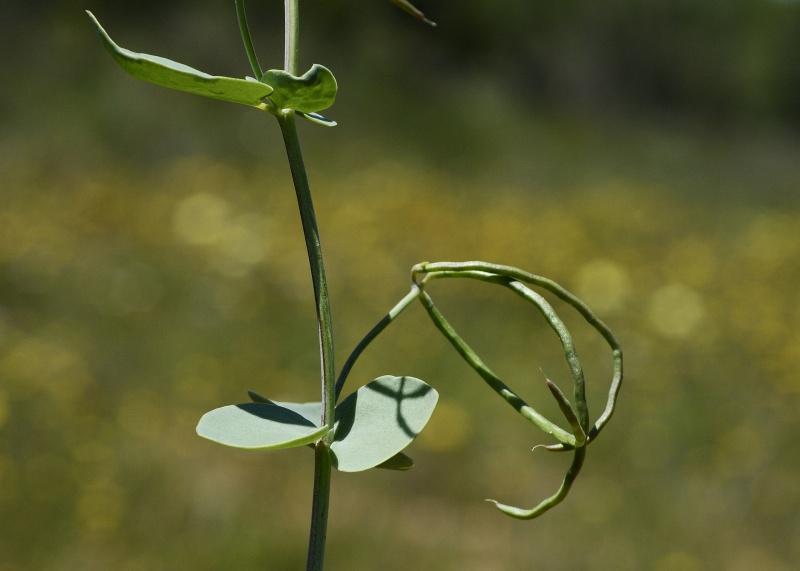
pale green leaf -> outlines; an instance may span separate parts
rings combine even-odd
[[[252,78],[242,79],[219,76],[213,76],[190,67],[161,57],[142,53],[137,53],[121,47],[112,40],[92,13],[87,11],[88,16],[95,26],[104,44],[115,60],[126,72],[137,78],[163,87],[213,98],[260,108],[264,107],[263,99],[272,93],[271,87]]]
[[[297,412],[273,403],[255,402],[222,407],[206,413],[200,420],[197,426],[197,433],[202,437],[224,445],[247,449],[278,449],[302,446],[316,441],[326,433],[326,427],[320,427],[314,422]]]
[[[263,403],[275,404],[296,412],[305,418],[315,423],[320,422],[322,408],[320,402],[300,403],[293,403],[273,401],[252,390],[248,390],[248,394],[253,401]],[[413,459],[401,452],[399,452],[384,462],[376,466],[376,468],[398,471],[406,471],[411,469],[414,465]],[[314,444],[308,444],[308,446],[313,448]]]
[[[336,431],[331,448],[334,464],[340,471],[355,472],[375,467],[387,461],[411,443],[428,422],[438,399],[437,391],[422,381],[412,377],[383,376],[360,388],[349,396],[336,407]]]
[[[278,110],[290,109],[307,113],[313,113],[326,109],[334,103],[337,91],[337,83],[330,70],[319,64],[314,64],[308,71],[301,76],[295,76],[283,70],[270,70],[264,73],[261,80],[275,90],[269,97]]]
[[[259,403],[275,405],[285,408],[296,413],[314,424],[318,424],[321,420],[322,408],[320,402],[297,403],[277,401],[273,401],[253,390],[249,390],[248,395],[255,403]],[[383,462],[375,466],[376,468],[399,471],[406,471],[411,469],[414,465],[414,460],[402,452],[398,452]],[[335,425],[334,430],[339,427],[339,417],[337,414],[337,421]],[[393,415],[397,413],[392,411]]]

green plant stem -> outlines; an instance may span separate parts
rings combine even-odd
[[[284,70],[293,75],[297,75],[298,58],[299,50],[299,26],[300,20],[298,4],[298,0],[285,0],[285,35],[284,58]]]
[[[333,429],[335,398],[334,391],[335,373],[333,355],[332,319],[320,240],[313,204],[294,118],[294,113],[290,111],[278,117],[285,144],[297,197],[311,272],[316,305],[321,362],[322,424]],[[317,445],[315,459],[315,479],[307,569],[322,569],[325,544],[330,485],[330,458],[328,449],[333,430]]]
[[[307,571],[319,571],[323,570],[331,483],[331,460],[329,448],[333,435],[335,397],[334,393],[335,383],[334,346],[330,303],[320,238],[309,184],[295,122],[295,115],[293,111],[278,113],[278,121],[282,132],[297,198],[310,267],[315,299],[320,353],[322,414],[321,423],[329,428],[329,432],[316,444],[314,484],[307,561]],[[298,0],[285,0],[285,56],[284,67],[289,73],[296,74],[298,54],[299,22]]]
[[[585,386],[582,369],[569,332],[551,305],[540,295],[524,285],[523,281],[536,284],[558,293],[559,297],[576,307],[592,325],[600,331],[612,347],[615,369],[610,400],[612,408],[622,371],[621,353],[614,337],[580,300],[556,283],[514,268],[479,262],[418,264],[412,271],[413,282],[420,288],[420,300],[435,324],[461,355],[493,389],[536,425],[548,432],[542,425],[544,421],[560,431],[557,426],[540,415],[534,416],[535,411],[526,405],[521,408],[522,401],[494,375],[445,319],[423,287],[429,281],[444,278],[470,278],[500,285],[510,289],[537,307],[559,337],[575,384],[575,397],[580,410],[577,415],[569,401],[552,381],[547,380],[548,387],[557,401],[562,412],[574,431],[574,441],[544,447],[550,450],[573,450],[573,459],[557,492],[530,509],[513,506],[490,500],[500,511],[514,518],[527,520],[537,518],[561,502],[567,496],[585,461],[588,440],[586,432],[589,422],[585,398]],[[580,411],[584,416],[580,420]]]
[[[320,441],[315,447],[315,468],[312,513],[310,525],[310,531],[307,560],[307,571],[322,571],[324,564],[324,552],[326,543],[327,523],[329,507],[331,480],[331,458],[329,448],[324,442]]]
[[[263,75],[263,71],[259,63],[254,47],[247,20],[245,5],[245,0],[235,0],[235,5],[240,32],[246,53],[255,79],[260,80]]]
[[[295,123],[294,112],[283,112],[279,117],[279,122],[283,136],[296,193],[310,266],[316,304],[321,362],[322,396],[322,423],[333,428],[335,399],[333,397],[335,377],[333,354],[332,318],[320,238],[312,199]]]

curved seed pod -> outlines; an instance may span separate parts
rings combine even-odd
[[[575,437],[548,419],[527,403],[509,387],[484,363],[473,349],[464,341],[436,307],[428,293],[423,290],[420,293],[420,300],[436,326],[462,357],[481,377],[489,386],[525,418],[534,424],[543,431],[552,436],[562,443],[574,446],[576,441]]]
[[[581,469],[585,459],[587,445],[599,432],[608,421],[613,413],[622,380],[622,353],[618,342],[606,325],[596,317],[584,302],[553,281],[512,267],[482,262],[447,263],[426,263],[417,264],[412,270],[412,280],[421,291],[419,297],[437,327],[454,346],[462,357],[488,382],[487,372],[492,374],[475,353],[458,335],[435,307],[423,287],[432,280],[442,278],[465,278],[481,280],[508,288],[536,307],[560,339],[574,382],[577,411],[559,388],[550,380],[546,379],[547,386],[573,430],[571,441],[561,440],[558,444],[537,446],[552,451],[573,450],[573,460],[557,492],[530,509],[519,508],[491,500],[502,513],[520,519],[532,519],[541,515],[559,503],[565,498]],[[611,348],[614,368],[608,401],[602,415],[591,428],[585,393],[585,381],[583,371],[570,333],[551,305],[542,296],[525,285],[526,283],[539,286],[553,293],[576,309],[592,327],[602,335]]]
[[[566,360],[571,371],[575,388],[575,399],[577,404],[578,416],[584,432],[588,430],[589,424],[588,408],[585,396],[585,381],[583,371],[570,333],[551,305],[541,296],[521,283],[506,277],[497,275],[487,272],[467,270],[468,271],[444,271],[428,274],[425,281],[442,278],[471,278],[507,287],[534,305],[540,313],[544,316],[551,327],[557,334],[564,350]],[[427,309],[426,300],[422,297],[421,300]],[[431,316],[435,323],[438,318],[432,314]]]
[[[532,509],[526,509],[504,504],[492,499],[487,500],[495,505],[499,510],[508,515],[517,519],[528,520],[538,517],[557,505],[567,496],[584,463],[586,452],[586,447],[575,449],[573,461],[567,471],[561,485],[556,493],[542,501]]]
[[[607,325],[595,315],[585,302],[553,280],[510,266],[477,261],[465,262],[423,262],[412,267],[412,277],[416,284],[422,275],[423,280],[434,274],[481,272],[490,275],[510,277],[515,280],[543,288],[571,306],[602,336],[611,349],[613,370],[612,379],[609,387],[608,398],[604,409],[587,434],[591,442],[597,436],[613,415],[623,379],[623,355],[621,347],[616,337]]]
[[[481,377],[489,386],[525,417],[541,429],[559,440],[558,444],[534,446],[551,451],[574,451],[573,460],[557,492],[529,510],[490,500],[501,512],[518,519],[532,519],[541,515],[559,503],[566,497],[581,469],[586,455],[586,445],[596,437],[613,413],[622,380],[622,351],[616,338],[607,326],[576,296],[552,280],[511,267],[482,262],[440,263],[423,262],[412,268],[413,284],[410,292],[369,331],[348,358],[337,381],[336,391],[338,396],[351,369],[363,351],[413,300],[419,298],[435,325],[461,356]],[[507,386],[481,359],[473,349],[463,340],[438,309],[424,287],[432,280],[441,278],[469,278],[504,286],[535,306],[560,339],[574,382],[577,411],[555,383],[546,378],[547,386],[573,431],[569,434],[536,411]],[[549,291],[576,309],[592,327],[600,333],[612,349],[613,375],[607,404],[599,419],[590,428],[584,374],[569,331],[549,302],[524,284],[536,285]]]

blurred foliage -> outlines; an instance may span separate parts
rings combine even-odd
[[[435,385],[442,398],[429,427],[409,451],[418,465],[407,474],[378,471],[334,476],[329,551],[331,569],[732,569],[791,569],[800,558],[798,414],[800,347],[799,143],[792,128],[798,115],[798,4],[765,1],[638,3],[607,3],[462,2],[456,12],[445,2],[418,3],[440,26],[435,33],[384,3],[321,3],[309,12],[306,59],[332,65],[343,90],[331,114],[342,123],[335,129],[304,128],[331,285],[339,363],[362,334],[406,291],[411,265],[422,260],[486,259],[517,265],[557,279],[586,298],[619,334],[626,351],[628,375],[617,416],[590,451],[585,472],[566,503],[532,524],[507,520],[480,500],[486,496],[527,506],[555,488],[567,458],[528,450],[542,440],[461,363],[417,307],[400,317],[354,369],[350,389],[383,373],[416,375]],[[296,569],[304,560],[313,461],[308,449],[253,455],[216,447],[193,434],[198,415],[222,402],[244,400],[249,387],[276,398],[314,399],[318,372],[312,296],[298,216],[276,129],[253,112],[170,94],[136,83],[112,67],[81,11],[65,1],[6,6],[0,37],[20,55],[8,64],[12,85],[0,97],[0,570]],[[512,296],[478,284],[440,283],[431,290],[444,312],[508,382],[555,418],[539,367],[562,384],[568,378],[556,342],[542,321]],[[228,29],[216,3],[99,3],[94,7],[131,47],[176,56],[192,54],[212,72],[246,73],[230,5]],[[603,402],[610,365],[604,346],[565,308],[587,368],[594,414]],[[265,26],[256,35],[261,53],[280,54],[278,3],[251,4]]]
[[[518,98],[552,106],[602,111],[679,112],[724,128],[733,123],[761,123],[800,126],[800,2],[793,0],[677,0],[669,2],[654,0],[573,0],[553,2],[463,0],[457,4],[432,0],[418,4],[440,24],[434,33],[383,0],[356,3],[343,1],[310,2],[304,12],[304,59],[329,65],[346,90],[373,92],[381,81],[389,91],[401,80],[409,87],[395,96],[412,101],[436,86],[443,96],[452,96],[454,84],[483,77],[512,91]],[[147,48],[182,62],[190,53],[197,67],[216,73],[248,73],[235,25],[220,16],[229,3],[178,0],[168,3],[146,0],[125,3],[96,0],[88,5],[131,49]],[[34,1],[7,5],[0,26],[0,44],[9,52],[30,42],[31,50],[7,62],[17,81],[30,88],[57,85],[56,93],[73,93],[77,78],[95,82],[98,74],[75,65],[101,60],[102,54],[84,49],[94,41],[73,1],[64,0]],[[250,1],[256,44],[267,68],[281,61],[282,24],[281,1]],[[21,104],[14,89],[0,95],[0,102]]]

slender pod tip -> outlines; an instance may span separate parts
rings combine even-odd
[[[492,499],[488,499],[485,501],[492,503],[498,510],[507,515],[514,518],[519,519],[532,519],[529,513],[529,511],[518,507],[507,505]]]

